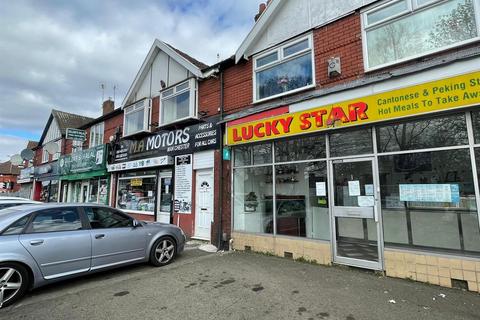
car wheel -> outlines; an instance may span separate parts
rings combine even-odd
[[[163,266],[168,264],[173,261],[176,255],[177,250],[175,241],[170,237],[163,237],[157,240],[156,240],[152,248],[150,255],[150,262],[155,266]]]
[[[29,283],[29,275],[26,269],[22,265],[14,263],[0,263],[0,308],[10,305],[19,299],[24,295],[27,290]]]

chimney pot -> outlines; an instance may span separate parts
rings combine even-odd
[[[110,100],[112,99],[107,99],[109,100],[104,101],[102,107],[102,115],[105,115],[113,111],[115,107],[114,106],[114,101]]]

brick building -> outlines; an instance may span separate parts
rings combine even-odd
[[[20,185],[17,183],[17,179],[20,173],[20,170],[18,166],[13,165],[9,160],[5,162],[0,164],[0,193],[11,193],[20,191]]]
[[[478,145],[480,89],[480,4],[470,0],[432,1],[407,0],[399,1],[295,1],[276,0],[261,6],[257,21],[232,58],[212,67],[218,70],[219,75],[200,84],[200,105],[204,102],[213,113],[217,105],[222,113],[222,123],[226,123],[226,148],[232,151],[232,160],[223,162],[223,215],[216,218],[235,249],[260,251],[282,256],[307,259],[323,264],[335,263],[386,271],[386,275],[449,286],[457,280],[473,291],[478,291],[480,256],[479,207],[480,194],[477,169],[480,159]]]

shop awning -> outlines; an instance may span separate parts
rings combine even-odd
[[[81,180],[88,179],[96,177],[108,175],[106,170],[98,170],[96,171],[91,171],[79,173],[72,174],[68,175],[64,175],[60,177],[60,180]]]

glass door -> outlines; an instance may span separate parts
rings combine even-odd
[[[172,203],[173,197],[172,174],[171,170],[167,172],[160,172],[159,178],[158,199],[157,220],[158,222],[167,223],[171,223]]]
[[[334,193],[332,211],[332,230],[334,249],[334,261],[338,263],[378,270],[382,269],[381,229],[379,224],[378,201],[378,185],[373,158],[363,158],[361,159],[335,160],[331,162],[331,170],[333,174],[332,189]]]

